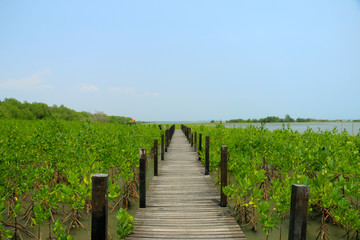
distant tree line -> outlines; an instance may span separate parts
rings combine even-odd
[[[127,123],[133,119],[129,117],[115,116],[108,116],[102,112],[98,112],[94,114],[85,111],[81,112],[77,112],[74,110],[68,108],[63,105],[59,106],[55,105],[51,106],[51,107],[44,103],[36,103],[38,102],[31,103],[25,102],[21,103],[21,102],[13,98],[5,98],[2,102],[0,99],[0,118],[19,119],[29,120],[42,119],[61,119],[69,121],[83,121],[88,120],[96,122],[106,122]]]
[[[248,120],[242,119],[232,119],[225,122],[229,123],[263,123],[282,122],[326,122],[330,120],[321,120],[309,118],[300,118],[294,119],[290,117],[291,116],[287,114],[286,113],[285,118],[282,118],[274,116],[269,116],[265,118],[255,119],[246,119]]]

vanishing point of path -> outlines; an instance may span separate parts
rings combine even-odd
[[[240,228],[226,207],[219,207],[219,193],[208,175],[204,175],[204,166],[197,160],[198,156],[191,147],[181,130],[176,129],[164,160],[159,164],[159,176],[154,176],[146,194],[146,208],[139,208],[135,216],[136,221],[133,233],[128,236],[127,239],[246,239]]]

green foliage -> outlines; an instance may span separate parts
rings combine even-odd
[[[269,116],[265,118],[255,119],[247,119],[247,120],[239,118],[240,119],[232,119],[225,122],[229,123],[264,123],[283,122],[326,122],[330,121],[328,120],[320,120],[309,118],[297,118],[296,120],[290,117],[290,115],[286,114],[284,119],[276,116]]]
[[[54,233],[61,239],[70,239],[68,235],[73,226],[81,227],[80,223],[81,219],[80,212],[90,213],[91,205],[91,177],[96,173],[109,173],[109,204],[113,207],[128,203],[130,199],[138,197],[136,190],[136,173],[139,162],[139,148],[151,149],[153,145],[153,139],[160,137],[162,132],[157,125],[129,125],[113,123],[83,122],[74,122],[46,119],[39,121],[34,121],[10,119],[0,119],[0,169],[1,173],[0,178],[0,233],[5,237],[10,235],[14,229],[7,226],[14,226],[18,219],[23,219],[39,230],[40,226],[49,225],[54,228],[52,219],[54,216],[58,217],[66,230],[65,236],[60,233],[61,227],[55,223]],[[20,227],[20,231],[26,228]]]
[[[193,130],[206,136],[210,136],[210,169],[217,171],[220,163],[220,148],[225,144],[228,148],[228,169],[233,175],[233,179],[225,189],[225,194],[236,203],[234,212],[242,225],[251,224],[256,231],[258,223],[267,235],[271,234],[274,227],[281,229],[284,221],[289,216],[291,191],[292,184],[304,184],[310,186],[309,209],[310,217],[321,217],[320,236],[324,239],[328,237],[327,232],[328,224],[334,223],[345,228],[349,239],[360,233],[360,207],[359,203],[360,197],[360,170],[359,166],[360,158],[360,136],[349,136],[346,132],[338,133],[336,129],[317,133],[309,129],[301,134],[285,126],[281,129],[269,131],[263,125],[259,127],[249,126],[245,128],[226,128],[219,124],[215,127],[191,126]]]
[[[65,227],[64,228],[58,218],[58,220],[55,223],[54,227],[53,228],[53,232],[57,235],[56,240],[73,240],[73,239],[70,235],[66,234]]]
[[[116,216],[117,221],[118,221],[117,225],[117,229],[116,231],[118,235],[119,239],[125,239],[125,237],[129,235],[134,229],[136,227],[132,226],[135,221],[131,215],[124,209],[123,210],[121,207]]]
[[[38,102],[30,103],[26,102],[22,103],[17,100],[13,98],[5,98],[4,101],[0,101],[0,118],[13,119],[31,120],[40,119],[60,119],[68,121],[81,121],[90,120],[94,122],[101,122],[122,123],[129,123],[129,121],[133,119],[129,117],[113,116],[108,116],[102,112],[98,112],[94,114],[89,113],[85,112],[77,112],[62,105],[58,107],[57,105],[49,106],[44,103],[36,103]]]
[[[3,196],[0,200],[0,240],[3,236],[6,239],[11,239],[13,236],[12,232],[9,230],[4,228],[3,224],[4,218],[4,213],[6,209],[6,198],[4,197]],[[2,190],[0,193],[3,193]]]
[[[109,118],[109,122],[112,123],[128,123],[131,119],[132,121],[132,118],[119,116],[110,116]]]

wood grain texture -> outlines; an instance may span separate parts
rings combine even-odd
[[[158,171],[158,176],[155,175],[147,191],[147,197],[146,208],[139,208],[135,216],[135,230],[125,239],[231,239],[246,239],[239,226],[229,212],[227,208],[219,206],[219,194],[212,181],[209,175],[204,175],[204,167],[198,160],[198,156],[180,130],[176,130],[165,157],[165,161],[161,161]]]

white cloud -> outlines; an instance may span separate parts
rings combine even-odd
[[[159,97],[160,95],[160,93],[156,93],[140,92],[136,91],[135,89],[130,87],[126,88],[122,88],[114,87],[113,88],[109,88],[110,91],[113,92],[123,95],[137,97]]]
[[[85,85],[81,87],[81,91],[86,92],[92,92],[99,91],[99,88],[97,86],[93,85]]]
[[[36,72],[30,76],[20,79],[11,79],[0,82],[0,89],[12,89],[23,90],[42,89],[53,89],[54,87],[48,84],[44,83],[43,77],[51,73],[50,69],[46,68],[46,69]]]

